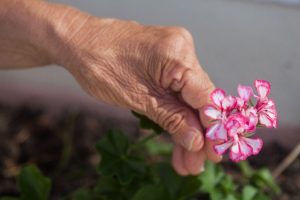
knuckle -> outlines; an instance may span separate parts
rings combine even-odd
[[[169,27],[165,29],[166,33],[164,37],[162,37],[161,41],[159,41],[160,44],[164,46],[170,47],[177,47],[177,48],[185,45],[191,41],[192,41],[192,36],[190,32],[186,29],[182,27]]]
[[[167,106],[169,105],[163,105],[164,108],[158,109],[163,111],[158,112],[157,119],[160,125],[167,131],[171,134],[175,134],[179,132],[184,123],[185,119],[186,113],[183,108],[178,108],[177,106],[173,105]],[[167,112],[164,110],[168,110]]]
[[[174,27],[174,33],[175,31],[178,35],[178,36],[182,37],[187,40],[189,41],[192,40],[192,33],[191,35],[190,31],[183,27]]]
[[[201,85],[200,83],[201,88],[200,89],[201,91],[210,93],[215,87],[215,86],[209,77],[209,75],[204,71],[202,71],[201,74],[201,78],[198,80],[201,81]]]

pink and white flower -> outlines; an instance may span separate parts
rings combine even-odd
[[[213,104],[211,105],[206,106],[204,113],[209,117],[217,122],[206,130],[206,137],[211,140],[227,140],[227,132],[224,126],[225,123],[227,119],[228,114],[234,109],[236,105],[236,101],[234,97],[230,96],[226,96],[225,91],[221,89],[215,89],[211,94],[210,98]]]
[[[264,80],[256,80],[255,82],[255,86],[258,93],[257,97],[256,95],[257,100],[256,109],[257,109],[258,117],[260,123],[268,128],[277,127],[277,113],[275,105],[275,103],[272,99],[268,99],[268,96],[270,92],[271,86],[269,82]]]
[[[236,162],[247,159],[250,155],[255,155],[259,153],[263,145],[263,143],[261,139],[260,138],[256,138],[252,139],[247,137],[245,130],[246,121],[247,121],[246,117],[240,114],[234,114],[229,117],[227,122],[225,125],[226,130],[227,128],[229,139],[223,143],[214,146],[214,151],[215,149],[216,153],[220,155],[225,153],[227,149],[230,149],[230,153],[229,155],[231,159],[232,160]]]
[[[238,85],[238,97],[226,96],[225,91],[221,89],[217,89],[212,92],[210,97],[212,102],[212,104],[205,107],[204,113],[214,121],[215,123],[206,130],[206,138],[214,141],[217,140],[223,142],[220,144],[214,145],[214,149],[216,153],[222,155],[228,150],[230,159],[236,162],[247,159],[249,156],[258,154],[262,148],[263,142],[259,137],[251,138],[258,124],[264,125],[268,128],[277,127],[277,113],[274,101],[268,98],[271,87],[269,81],[257,80],[254,83],[257,91],[257,95],[254,95],[252,88],[250,86]],[[255,106],[251,101],[253,95],[256,99]]]
[[[257,109],[254,107],[249,107],[245,109],[243,109],[241,110],[241,114],[244,116],[246,121],[245,122],[245,130],[249,132],[252,132],[256,130],[256,127],[258,122],[258,118]]]

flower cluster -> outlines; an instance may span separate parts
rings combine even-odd
[[[247,159],[249,156],[258,154],[263,146],[263,141],[257,137],[252,137],[257,127],[277,128],[277,113],[274,101],[268,98],[271,88],[269,82],[264,80],[255,80],[254,84],[257,92],[255,94],[250,86],[238,85],[238,96],[227,96],[224,90],[220,89],[216,89],[212,92],[210,97],[212,102],[212,104],[206,106],[204,113],[215,122],[206,130],[206,138],[213,141],[218,141],[218,144],[214,145],[214,149],[217,154],[222,155],[229,149],[230,153],[229,152],[230,159],[236,162]],[[254,102],[252,101],[252,97],[257,100]]]

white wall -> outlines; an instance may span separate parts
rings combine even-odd
[[[300,112],[300,7],[290,7],[271,4],[261,4],[250,1],[225,0],[101,0],[58,0],[53,2],[68,3],[94,15],[136,20],[141,23],[167,25],[183,25],[193,33],[201,63],[218,86],[235,93],[235,88],[238,83],[251,84],[254,79],[266,79],[272,82],[272,96],[277,102],[280,115],[280,123],[299,125]],[[46,92],[51,89],[72,91],[82,96],[81,90],[70,75],[61,68],[54,66],[37,69],[14,71],[0,71],[0,85],[10,86],[19,82],[18,88],[24,85],[37,85]]]

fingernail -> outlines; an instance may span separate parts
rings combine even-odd
[[[198,134],[199,133],[197,133],[194,131],[191,131],[187,132],[184,136],[183,141],[182,139],[182,144],[187,150],[191,150],[193,146],[195,140]]]
[[[203,164],[200,169],[200,173],[201,173],[205,171],[205,168]]]
[[[203,147],[204,143],[202,135],[198,134],[194,140],[192,147],[193,147],[197,150],[199,150]]]

